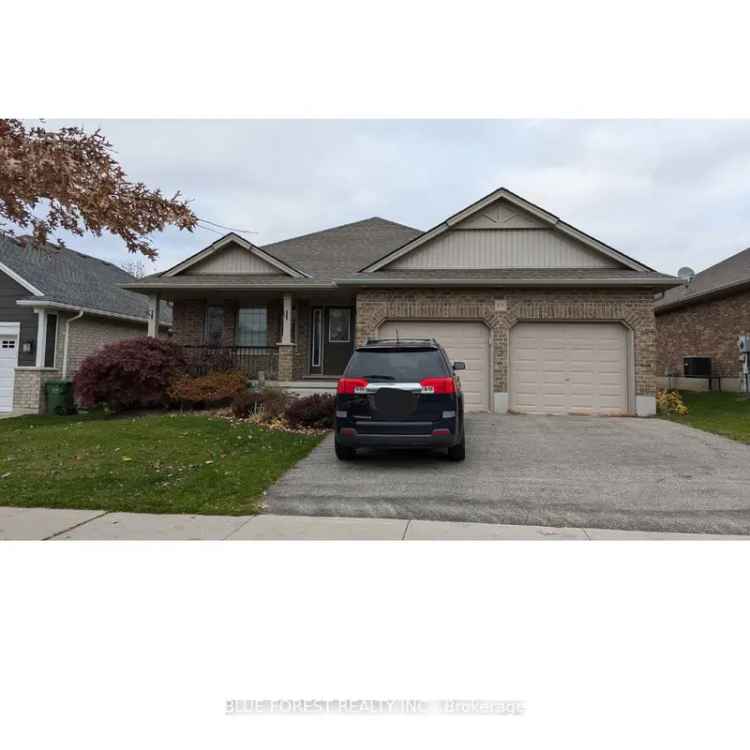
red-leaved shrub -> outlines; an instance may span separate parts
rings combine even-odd
[[[179,377],[173,382],[168,390],[168,394],[173,401],[197,405],[219,404],[230,401],[248,388],[248,376],[240,372],[213,372],[199,377],[183,376]]]
[[[169,403],[168,389],[171,382],[185,370],[186,363],[180,347],[168,341],[150,337],[128,339],[105,346],[84,360],[74,378],[75,398],[82,407],[89,408],[106,403],[114,412],[130,408],[164,405]]]
[[[235,396],[232,405],[232,410],[233,416],[239,419],[246,419],[262,408],[262,396],[259,392],[246,389]]]
[[[296,399],[290,403],[285,412],[286,421],[292,427],[333,428],[335,419],[335,396],[328,394],[314,394],[309,396]]]

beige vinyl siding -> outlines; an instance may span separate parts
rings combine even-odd
[[[537,217],[519,208],[504,201],[500,200],[460,222],[457,226],[463,229],[494,229],[549,228],[549,224]]]
[[[531,229],[479,229],[469,230],[453,229],[397,260],[388,266],[393,269],[490,269],[513,268],[619,268],[619,264],[605,255],[551,230]]]
[[[379,329],[378,336],[386,338],[399,336],[400,337],[435,338],[444,348],[452,361],[464,361],[467,369],[458,372],[464,396],[464,407],[467,412],[489,410],[490,377],[489,330],[483,323],[462,321],[410,321],[402,320],[385,322]]]
[[[541,414],[623,415],[628,413],[628,357],[627,334],[625,327],[617,323],[520,323],[511,330],[510,357],[510,409],[516,413]]]
[[[250,251],[234,245],[223,250],[198,263],[189,270],[189,274],[278,274],[279,270],[271,264],[260,258]]]

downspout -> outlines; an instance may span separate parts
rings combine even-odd
[[[85,311],[81,310],[78,314],[66,320],[66,327],[62,369],[62,378],[63,380],[67,377],[68,361],[68,354],[70,330],[70,323],[83,317]]]

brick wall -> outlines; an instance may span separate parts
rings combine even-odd
[[[46,412],[46,397],[44,385],[48,380],[59,379],[62,373],[58,370],[51,368],[20,367],[15,370],[15,376],[13,410],[30,413],[39,414]]]
[[[147,325],[116,321],[112,319],[96,318],[84,314],[84,317],[70,323],[69,328],[70,340],[68,346],[68,377],[72,377],[75,373],[84,359],[104,346],[124,339],[145,336],[147,332]],[[56,362],[62,368],[62,361],[64,342],[58,339]],[[65,323],[62,319],[61,326],[64,330]]]
[[[656,317],[657,341],[657,372],[661,377],[668,368],[683,372],[683,357],[688,356],[712,357],[714,370],[725,377],[738,378],[740,370],[739,353],[737,346],[738,335],[750,335],[750,289],[738,294],[660,313]]]
[[[374,335],[378,326],[387,319],[459,319],[484,321],[492,331],[494,346],[494,392],[508,392],[508,353],[510,329],[519,321],[621,321],[633,331],[636,394],[652,396],[655,392],[656,335],[653,308],[654,289],[625,290],[589,289],[554,290],[550,289],[499,289],[465,290],[405,288],[401,289],[376,289],[359,292],[357,299],[356,332],[358,344],[362,344],[368,335]],[[507,303],[507,312],[495,312],[495,299],[504,299]]]

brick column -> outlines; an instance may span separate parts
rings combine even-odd
[[[278,381],[288,381],[293,380],[294,360],[294,356],[295,344],[283,344],[281,343],[277,345],[278,349]]]

